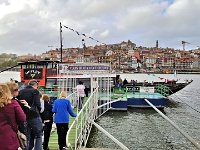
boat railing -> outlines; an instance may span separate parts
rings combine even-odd
[[[118,87],[114,87],[113,90],[112,99],[116,99],[124,97],[127,97],[127,88]]]
[[[58,93],[59,93],[57,88],[56,90],[56,88],[52,86],[53,87],[47,87],[39,89],[41,92],[41,93],[46,94],[51,97],[58,97]]]
[[[170,94],[170,88],[164,85],[159,85],[154,88],[156,88],[156,92],[157,92],[164,96],[165,97],[169,96]]]
[[[128,96],[128,93],[131,92],[133,93],[141,91],[140,90],[140,86],[127,86],[125,87],[114,87],[113,89],[113,93],[112,97],[113,99],[117,99],[121,97],[126,97],[127,100]]]
[[[156,92],[161,94],[162,96],[167,97],[169,96],[171,91],[170,92],[170,88],[164,85],[158,85],[154,87],[149,86],[149,87],[144,86],[140,86],[128,85],[128,86],[120,88],[121,87],[115,87],[113,88],[113,92],[112,99],[117,99],[126,97],[126,100],[130,94],[131,92],[134,96],[134,97],[138,98],[142,98],[146,97],[146,98],[150,97],[154,98],[155,97],[156,99],[157,95],[153,94],[151,94]]]
[[[67,88],[62,86],[54,85],[53,86],[49,86],[44,88],[41,88],[40,90],[42,94],[46,94],[50,97],[57,97],[55,98],[59,97],[60,92],[62,91],[66,91],[67,93],[67,97],[70,101],[73,107],[74,107],[78,104],[77,103],[78,98],[77,91],[71,88]]]
[[[51,96],[58,96],[58,93],[62,91],[66,91],[69,95],[70,94],[74,92],[74,89],[72,88],[67,87],[63,86],[55,85],[51,85],[53,86],[47,86],[44,88],[42,88],[39,90],[46,94],[49,94]]]
[[[155,97],[156,99],[157,95],[153,94],[151,94],[157,92],[161,94],[165,97],[167,97],[169,94],[170,89],[166,86],[150,87],[140,86],[136,86],[130,85],[132,86],[127,86],[123,88],[119,88],[117,87],[113,88],[113,92],[112,99],[117,99],[121,98],[126,97],[126,100],[130,94],[131,92],[134,96],[134,97],[138,98],[142,98],[146,97],[146,98],[150,97],[154,98]]]

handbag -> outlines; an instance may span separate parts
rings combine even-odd
[[[24,134],[18,130],[17,132],[17,136],[20,146],[20,147],[22,150],[26,148],[27,144],[27,139],[25,134]],[[6,113],[3,112],[5,111],[0,111],[4,113],[4,117],[7,121],[10,126],[15,133],[16,131],[12,125],[11,123],[10,125],[10,121],[9,121]]]
[[[25,149],[27,145],[27,140],[26,135],[24,135],[21,131],[20,133],[19,129],[17,134],[20,145],[21,150],[22,149]]]

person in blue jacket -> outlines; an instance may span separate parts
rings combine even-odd
[[[53,105],[52,112],[55,113],[54,120],[54,121],[56,124],[58,137],[58,141],[59,149],[61,150],[65,150],[67,145],[66,144],[66,137],[68,129],[69,117],[69,113],[72,117],[76,117],[76,115],[73,111],[72,107],[71,106],[70,100],[66,98],[66,92],[62,91],[60,94],[60,97],[57,99],[55,101]]]

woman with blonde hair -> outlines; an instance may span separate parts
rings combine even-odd
[[[25,109],[29,109],[30,107],[26,101],[24,100],[20,100],[20,102],[17,98],[17,97],[19,94],[19,87],[18,83],[14,80],[10,80],[12,81],[6,82],[6,83],[11,93],[12,97],[13,100],[17,100],[20,105],[22,106],[26,106],[27,108]]]
[[[69,113],[72,117],[76,117],[76,115],[73,111],[71,105],[70,100],[66,98],[67,95],[65,91],[62,91],[59,98],[55,100],[52,111],[55,115],[54,122],[56,123],[57,129],[58,138],[59,150],[65,150],[67,145],[66,144],[66,137],[68,129],[69,117]]]
[[[6,82],[6,83],[11,92],[12,98],[12,100],[16,100],[19,104],[23,110],[23,111],[27,111],[31,108],[30,107],[28,104],[25,100],[18,100],[17,97],[19,94],[19,87],[18,83],[14,80],[10,80],[12,81]],[[26,122],[22,122],[18,121],[17,124],[18,122],[18,130],[25,135],[24,136],[26,135]]]
[[[17,150],[19,147],[19,143],[17,135],[18,127],[18,122],[25,122],[26,118],[26,117],[21,107],[16,100],[12,100],[12,96],[8,86],[5,84],[0,84],[0,128],[0,141],[1,149],[4,150]]]

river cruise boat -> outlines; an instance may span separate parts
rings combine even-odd
[[[167,98],[171,93],[170,88],[164,85],[160,85],[156,84],[152,86],[145,86],[139,83],[136,85],[128,84],[122,88],[116,87],[116,81],[117,75],[112,73],[110,64],[102,63],[77,63],[69,64],[61,63],[58,61],[42,60],[44,61],[35,61],[19,62],[20,68],[21,83],[25,84],[34,79],[38,81],[40,88],[40,90],[48,94],[52,97],[58,97],[58,91],[63,90],[67,91],[69,95],[74,92],[79,81],[82,81],[86,87],[86,89],[90,94],[92,91],[98,84],[99,92],[101,95],[101,99],[99,103],[101,105],[109,101],[117,101],[110,104],[113,109],[125,109],[125,110],[129,107],[150,107],[144,100],[146,98],[150,100],[155,106],[161,108],[165,107],[167,102]],[[109,91],[108,93],[103,91]]]

